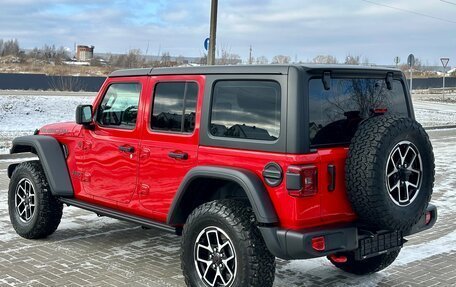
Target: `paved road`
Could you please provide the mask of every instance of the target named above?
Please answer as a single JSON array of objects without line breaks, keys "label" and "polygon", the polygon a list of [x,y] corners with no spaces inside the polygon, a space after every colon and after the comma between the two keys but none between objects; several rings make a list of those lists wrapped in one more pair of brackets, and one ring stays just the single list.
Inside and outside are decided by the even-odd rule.
[{"label": "paved road", "polygon": [[[6,201],[8,180],[6,174],[7,165],[11,163],[11,159],[0,158],[0,286],[183,286],[183,278],[180,270],[179,253],[179,237],[154,230],[144,230],[135,225],[107,218],[99,218],[94,214],[71,207],[64,209],[64,217],[61,225],[55,234],[46,239],[34,241],[22,239],[15,234],[9,223]],[[439,208],[440,217],[434,229],[412,237],[394,264],[384,271],[370,276],[360,277],[349,275],[334,268],[324,258],[298,261],[289,261],[277,260],[277,266],[275,286],[456,286],[456,195],[454,191],[456,187],[456,157],[454,157],[454,148],[456,141],[456,130],[447,130],[429,131],[436,153],[436,185],[433,201]]]}]

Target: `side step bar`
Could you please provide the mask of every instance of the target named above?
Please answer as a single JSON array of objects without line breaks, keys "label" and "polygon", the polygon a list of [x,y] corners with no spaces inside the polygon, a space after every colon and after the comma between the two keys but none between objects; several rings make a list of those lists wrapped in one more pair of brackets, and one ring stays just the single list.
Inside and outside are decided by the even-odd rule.
[{"label": "side step bar", "polygon": [[59,200],[65,204],[74,206],[90,211],[97,213],[95,214],[111,217],[116,219],[123,220],[138,224],[145,227],[152,228],[160,229],[160,230],[172,233],[178,233],[177,229],[171,226],[151,220],[146,218],[124,213],[105,207],[103,207],[69,198],[60,198]]}]

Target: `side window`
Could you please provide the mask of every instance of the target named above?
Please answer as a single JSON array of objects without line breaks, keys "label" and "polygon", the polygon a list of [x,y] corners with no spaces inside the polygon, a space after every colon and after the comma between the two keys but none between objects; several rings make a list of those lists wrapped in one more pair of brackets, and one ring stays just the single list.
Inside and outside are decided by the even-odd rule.
[{"label": "side window", "polygon": [[212,104],[210,126],[210,133],[214,136],[221,137],[238,138],[271,141],[278,139],[280,132],[280,125],[281,103],[280,85],[276,82],[272,81],[220,81],[215,84],[212,100]]},{"label": "side window", "polygon": [[191,82],[163,82],[156,85],[155,90],[152,115],[151,120],[151,129],[154,130],[189,133],[193,132],[195,126],[196,106],[198,91],[198,87],[197,83]]},{"label": "side window", "polygon": [[136,125],[139,100],[141,92],[141,85],[138,83],[115,83],[110,85],[97,111],[97,122],[102,126],[126,129],[134,129]]}]

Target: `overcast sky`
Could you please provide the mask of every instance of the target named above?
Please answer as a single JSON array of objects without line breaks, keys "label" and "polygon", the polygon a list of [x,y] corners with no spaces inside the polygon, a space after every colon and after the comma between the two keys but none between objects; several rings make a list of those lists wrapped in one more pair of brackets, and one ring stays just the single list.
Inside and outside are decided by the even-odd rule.
[{"label": "overcast sky", "polygon": [[[456,0],[368,0],[219,0],[218,46],[240,55],[245,61],[248,57],[249,45],[253,46],[253,57],[265,56],[270,60],[274,55],[281,54],[289,55],[294,60],[310,60],[319,54],[331,54],[342,60],[348,54],[360,55],[377,64],[392,64],[394,56],[400,56],[403,62],[409,53],[413,53],[425,63],[432,65],[440,64],[439,58],[444,55],[452,58],[449,65],[456,63]],[[17,38],[23,48],[42,47],[45,43],[73,48],[75,43],[95,46],[95,52],[125,53],[130,49],[138,48],[150,55],[156,55],[160,52],[170,51],[171,55],[200,56],[204,53],[203,42],[209,33],[210,0],[171,0],[133,0],[127,1],[111,0],[1,0],[0,15],[0,38],[6,39]],[[381,6],[374,3],[393,7]]]}]

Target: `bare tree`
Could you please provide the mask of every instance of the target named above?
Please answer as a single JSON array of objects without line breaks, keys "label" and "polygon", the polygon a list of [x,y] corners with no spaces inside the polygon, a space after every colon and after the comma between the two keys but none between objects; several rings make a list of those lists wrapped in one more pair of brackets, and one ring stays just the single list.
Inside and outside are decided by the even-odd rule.
[{"label": "bare tree", "polygon": [[267,64],[269,63],[268,59],[264,56],[259,56],[261,57],[257,57],[255,61],[256,64]]},{"label": "bare tree", "polygon": [[163,52],[161,56],[161,62],[160,60],[161,65],[167,67],[171,66],[171,57],[169,52]]},{"label": "bare tree", "polygon": [[312,61],[312,63],[321,64],[337,64],[338,62],[337,58],[331,55],[319,55],[315,57],[314,57]]},{"label": "bare tree", "polygon": [[9,56],[7,55],[19,56],[20,52],[19,44],[17,39],[14,39],[12,40],[3,41],[2,39],[0,50],[0,56]]},{"label": "bare tree", "polygon": [[203,65],[207,65],[207,54],[205,53],[204,52],[202,56],[201,56],[197,62],[198,64]]},{"label": "bare tree", "polygon": [[183,55],[179,55],[176,59],[177,66],[178,65],[187,64],[188,62]]},{"label": "bare tree", "polygon": [[272,60],[272,64],[286,64],[290,63],[291,59],[291,57],[290,56],[280,55],[275,55]]},{"label": "bare tree", "polygon": [[222,47],[220,51],[221,51],[221,56],[218,58],[220,59],[216,59],[216,63],[220,65],[236,65],[241,63],[242,62],[241,58],[238,54],[232,53],[231,54],[231,49],[229,49]]},{"label": "bare tree", "polygon": [[116,55],[110,55],[108,62],[113,66],[115,67],[122,68],[135,68],[142,67],[145,65],[145,61],[144,57],[143,57],[140,49],[133,49],[128,52],[128,54]]},{"label": "bare tree", "polygon": [[348,54],[345,58],[345,60],[344,64],[353,65],[360,65],[361,61],[361,57],[358,55],[354,56],[354,55]]}]

